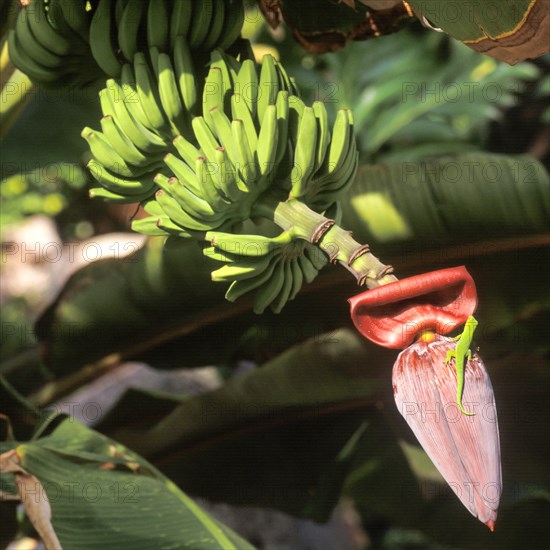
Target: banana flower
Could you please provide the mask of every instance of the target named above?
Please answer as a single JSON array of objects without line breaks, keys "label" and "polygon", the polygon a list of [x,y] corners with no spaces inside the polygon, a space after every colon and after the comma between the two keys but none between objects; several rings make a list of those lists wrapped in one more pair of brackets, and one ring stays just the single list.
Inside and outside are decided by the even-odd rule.
[{"label": "banana flower", "polygon": [[457,404],[457,369],[448,359],[448,352],[456,349],[456,339],[444,336],[465,323],[477,307],[477,296],[474,281],[464,267],[456,267],[412,277],[365,292],[350,299],[352,320],[359,331],[373,342],[392,349],[405,348],[399,355],[393,367],[393,389],[396,405],[429,457],[466,508],[493,531],[496,520],[502,485],[498,423],[492,386],[483,362],[477,353],[473,352],[471,358],[465,357],[463,403],[472,415],[463,414]]}]

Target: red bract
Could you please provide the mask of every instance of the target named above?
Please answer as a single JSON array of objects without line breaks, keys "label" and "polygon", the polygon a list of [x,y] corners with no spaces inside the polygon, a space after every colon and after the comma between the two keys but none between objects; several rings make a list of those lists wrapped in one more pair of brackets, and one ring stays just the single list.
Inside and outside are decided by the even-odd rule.
[{"label": "red bract", "polygon": [[428,338],[423,338],[400,353],[393,369],[393,385],[395,401],[399,410],[415,434],[419,442],[452,489],[468,510],[493,531],[502,487],[499,435],[493,389],[484,365],[477,353],[466,364],[463,403],[467,410],[474,412],[476,416],[466,416],[459,411],[456,402],[457,375],[453,363],[445,364],[446,352],[456,347],[456,340],[431,333]]},{"label": "red bract", "polygon": [[350,299],[352,319],[357,329],[367,338],[379,345],[393,349],[403,349],[413,342],[416,336],[424,330],[432,330],[440,334],[447,334],[466,322],[467,318],[475,311],[477,304],[477,295],[474,281],[464,266],[426,273],[401,280],[362,293]]}]

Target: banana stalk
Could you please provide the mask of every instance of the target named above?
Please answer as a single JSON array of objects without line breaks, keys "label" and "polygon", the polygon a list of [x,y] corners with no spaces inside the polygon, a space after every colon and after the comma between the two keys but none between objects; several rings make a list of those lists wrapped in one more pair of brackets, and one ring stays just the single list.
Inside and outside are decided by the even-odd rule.
[{"label": "banana stalk", "polygon": [[310,243],[315,245],[328,256],[331,262],[340,264],[344,267],[356,278],[359,285],[373,288],[397,281],[396,277],[392,275],[393,267],[382,263],[378,258],[371,254],[368,245],[363,245],[354,240],[351,234],[338,225],[335,221],[315,212],[302,202],[295,199],[280,201],[273,197],[266,197],[256,203],[252,214],[268,218],[285,231],[291,231],[296,235]]}]

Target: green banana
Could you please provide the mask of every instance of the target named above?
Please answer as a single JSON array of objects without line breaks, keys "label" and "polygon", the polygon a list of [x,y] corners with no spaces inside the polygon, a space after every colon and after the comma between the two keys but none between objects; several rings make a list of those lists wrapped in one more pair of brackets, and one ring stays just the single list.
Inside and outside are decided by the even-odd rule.
[{"label": "green banana", "polygon": [[137,91],[141,105],[149,121],[149,128],[157,131],[161,133],[165,133],[167,125],[162,111],[159,106],[160,100],[158,96],[157,87],[144,54],[139,52],[134,55],[134,68]]},{"label": "green banana", "polygon": [[115,17],[116,27],[118,28],[122,19],[123,14],[125,9],[128,2],[128,0],[115,0]]},{"label": "green banana", "polygon": [[275,65],[277,69],[277,71],[279,78],[279,83],[280,89],[285,90],[291,92],[293,88],[292,83],[287,73],[282,64],[281,64],[274,60]]},{"label": "green banana", "polygon": [[169,178],[161,174],[157,174],[154,179],[154,183],[176,200],[180,208],[198,220],[209,221],[221,219],[221,215],[216,215],[208,203],[193,193],[178,181],[177,178]]},{"label": "green banana", "polygon": [[220,145],[216,138],[205,121],[204,117],[195,117],[192,122],[193,130],[197,141],[201,149],[209,162],[214,162],[215,158],[215,151]]},{"label": "green banana", "polygon": [[288,139],[293,150],[296,148],[298,140],[298,132],[305,107],[304,102],[298,97],[290,95],[288,99],[289,104],[288,127]]},{"label": "green banana", "polygon": [[313,108],[306,107],[301,118],[298,130],[297,141],[295,152],[294,166],[291,175],[292,186],[290,198],[302,197],[307,191],[307,185],[315,167],[317,143],[317,121]]},{"label": "green banana", "polygon": [[[233,89],[237,80],[239,72],[241,67],[241,62],[233,55],[228,54],[227,52],[224,52],[223,57],[225,63],[229,71],[229,74],[231,78]],[[223,52],[218,48],[216,51]]]},{"label": "green banana", "polygon": [[225,5],[224,0],[213,0],[213,12],[210,25],[202,46],[205,51],[209,51],[213,49],[220,38],[224,25],[224,21],[226,16],[225,11]]},{"label": "green banana", "polygon": [[269,257],[261,257],[260,259],[236,261],[229,265],[225,265],[211,273],[211,277],[214,282],[219,282],[242,281],[256,277],[258,275],[268,268],[271,258]]},{"label": "green banana", "polygon": [[253,152],[249,144],[246,132],[242,121],[237,119],[232,121],[232,131],[239,161],[236,167],[240,178],[248,189],[256,182],[259,175],[259,171],[254,158]]},{"label": "green banana", "polygon": [[30,28],[29,19],[33,18],[33,14],[28,14],[28,8],[19,12],[15,25],[15,31],[22,50],[37,64],[46,68],[58,68],[63,66],[63,56],[53,53],[45,46],[35,38]]},{"label": "green banana", "polygon": [[257,104],[259,92],[259,83],[256,63],[253,60],[247,59],[242,64],[237,77],[235,85],[235,92],[239,94],[242,99],[247,106],[253,119],[255,119],[257,115]]},{"label": "green banana", "polygon": [[[173,236],[183,238],[189,238],[193,236],[195,232],[193,231],[189,231],[179,225],[173,221],[170,217],[163,214],[157,218],[156,223],[157,227],[162,230],[167,234]],[[167,244],[166,242],[165,247],[166,249]],[[200,235],[200,231],[198,234]]]},{"label": "green banana", "polygon": [[258,143],[258,136],[255,123],[245,101],[240,94],[236,93],[231,96],[231,108],[233,120],[238,120],[242,121],[247,137],[248,144],[252,150],[256,150]]},{"label": "green banana", "polygon": [[233,253],[240,256],[253,257],[259,257],[271,255],[292,241],[292,236],[290,232],[283,232],[279,236],[272,238],[261,235],[247,235],[224,233],[212,231],[206,234],[205,238],[210,241],[212,245],[221,250]]},{"label": "green banana", "polygon": [[245,16],[243,0],[225,0],[225,16],[222,31],[217,44],[218,48],[225,50],[229,48],[237,39],[240,35],[244,22],[244,16]]},{"label": "green banana", "polygon": [[[167,153],[163,159],[165,163],[179,181],[183,182],[187,188],[197,196],[201,196],[202,193],[197,176],[187,163],[170,153]],[[197,155],[191,163],[195,164],[196,158],[200,155]]]},{"label": "green banana", "polygon": [[125,162],[138,166],[146,165],[150,160],[138,150],[134,144],[117,126],[112,116],[109,115],[102,117],[101,122],[102,130],[107,140],[116,152],[123,158]]},{"label": "green banana", "polygon": [[325,253],[319,248],[310,244],[306,244],[304,248],[304,253],[317,271],[321,271],[328,263],[328,259]]},{"label": "green banana", "polygon": [[303,254],[298,257],[298,261],[306,283],[310,283],[317,277],[318,273],[311,261]]},{"label": "green banana", "polygon": [[354,176],[358,157],[358,152],[353,141],[352,142],[352,146],[347,150],[342,163],[337,170],[324,175],[318,178],[315,182],[315,186],[320,192],[325,191],[334,192],[347,184],[348,180]]},{"label": "green banana", "polygon": [[262,184],[269,183],[268,177],[273,171],[275,167],[275,162],[278,146],[278,134],[277,109],[275,105],[269,105],[266,109],[258,138],[256,157],[256,161],[261,175],[265,180]]},{"label": "green banana", "polygon": [[[168,232],[160,228],[158,224],[158,218],[156,217],[151,216],[141,219],[132,221],[131,229],[136,232],[151,236],[165,236],[169,234]],[[169,221],[167,217],[165,221]]]},{"label": "green banana", "polygon": [[332,136],[328,158],[328,165],[325,161],[324,173],[332,173],[338,170],[346,159],[350,144],[350,137],[349,120],[348,115],[345,109],[341,109],[337,113],[335,122],[333,126]]},{"label": "green banana", "polygon": [[187,132],[188,124],[187,112],[181,99],[170,57],[167,53],[160,53],[158,59],[158,82],[160,101],[170,123],[176,134]]},{"label": "green banana", "polygon": [[144,0],[128,0],[121,17],[118,27],[118,44],[125,58],[130,62],[134,59],[134,55],[138,52],[139,29],[145,5]]},{"label": "green banana", "polygon": [[8,49],[10,58],[14,65],[27,75],[33,80],[40,82],[47,83],[53,82],[58,79],[58,74],[50,69],[39,64],[30,57],[23,49],[15,31],[11,30],[8,35]]},{"label": "green banana", "polygon": [[230,161],[234,165],[238,163],[238,157],[234,145],[231,124],[231,122],[220,107],[214,107],[210,112],[210,116],[214,127],[213,129],[221,144],[225,149],[227,155]]},{"label": "green banana", "polygon": [[35,0],[25,9],[18,16],[28,18],[28,24],[31,31],[37,42],[57,56],[66,56],[71,53],[73,46],[70,40],[60,34],[53,28],[48,19],[43,0]]},{"label": "green banana", "polygon": [[291,291],[289,295],[289,301],[294,300],[294,299],[301,289],[303,284],[304,276],[299,263],[297,259],[293,259],[291,263],[292,271],[292,287]]},{"label": "green banana", "polygon": [[208,163],[207,159],[203,157],[199,157],[196,162],[196,172],[199,184],[201,190],[201,194],[216,212],[227,209],[228,203],[219,192],[210,169],[212,165]]},{"label": "green banana", "polygon": [[107,87],[99,92],[102,99],[102,103],[110,102],[110,107],[108,112],[104,110],[104,114],[114,113],[114,117],[119,127],[139,149],[146,153],[153,154],[165,150],[166,146],[164,141],[157,135],[153,133],[131,116],[124,101],[120,99],[123,92],[118,84],[115,80],[111,79],[106,82]]},{"label": "green banana", "polygon": [[232,254],[221,251],[212,246],[211,247],[207,247],[203,249],[203,255],[206,257],[216,261],[227,263],[232,263],[236,261],[236,257]]},{"label": "green banana", "polygon": [[270,54],[263,55],[263,58],[260,72],[258,97],[257,106],[257,119],[260,124],[266,111],[267,105],[272,105],[276,103],[277,95],[280,89],[278,72],[276,67],[274,57]]},{"label": "green banana", "polygon": [[213,228],[212,225],[194,217],[182,209],[176,199],[175,199],[163,190],[159,189],[154,196],[165,213],[171,220],[184,229],[199,231],[206,231]]},{"label": "green banana", "polygon": [[169,236],[164,243],[164,247],[167,251],[172,246],[176,247],[181,246],[180,238],[200,240],[201,238],[202,232],[184,230],[162,215],[157,222],[158,227],[166,231]]},{"label": "green banana", "polygon": [[71,52],[76,48],[82,51],[84,51],[80,48],[84,46],[81,36],[77,33],[74,32],[65,19],[62,9],[62,0],[49,0],[47,7],[47,18],[53,29],[71,42]]},{"label": "green banana", "polygon": [[142,193],[141,195],[136,195],[128,196],[119,194],[119,193],[110,191],[104,187],[97,188],[90,188],[89,193],[90,198],[95,199],[102,199],[114,204],[122,204],[137,203],[150,197],[151,193],[149,192]]},{"label": "green banana", "polygon": [[142,205],[143,210],[149,214],[154,217],[159,217],[164,215],[164,212],[158,203],[152,197],[151,199],[143,202]]},{"label": "green banana", "polygon": [[[162,52],[168,49],[170,37],[170,15],[167,0],[149,0],[147,15],[147,41],[149,48],[155,47]],[[180,3],[176,0],[176,4]]]},{"label": "green banana", "polygon": [[272,311],[276,314],[280,313],[286,304],[289,300],[292,290],[293,286],[292,261],[287,260],[283,262],[283,270],[284,270],[282,287],[278,295],[272,303],[271,306]]},{"label": "green banana", "polygon": [[150,49],[149,47],[149,67],[153,69],[154,76],[158,79],[159,72],[158,69],[158,58],[160,54],[159,50],[155,47],[151,47]]},{"label": "green banana", "polygon": [[210,67],[203,89],[203,116],[206,122],[211,129],[214,130],[214,124],[212,120],[211,110],[218,107],[223,108],[224,102],[223,81],[222,70],[218,67]]},{"label": "green banana", "polygon": [[190,30],[188,36],[188,43],[191,50],[198,49],[202,46],[209,30],[213,13],[213,0],[202,0],[193,3],[193,10]]},{"label": "green banana", "polygon": [[218,181],[219,183],[219,188],[225,197],[231,202],[236,202],[240,200],[242,192],[237,183],[237,175],[235,170],[227,155],[224,147],[219,147],[216,151],[216,155],[215,160],[219,175]]},{"label": "green banana", "polygon": [[204,156],[204,152],[198,149],[182,136],[177,136],[173,139],[172,143],[182,158],[189,167],[194,166],[196,161],[199,156]]},{"label": "green banana", "polygon": [[277,98],[276,106],[277,118],[277,125],[278,133],[277,148],[275,156],[275,163],[278,165],[283,159],[288,147],[289,110],[288,95],[288,91],[279,91]]},{"label": "green banana", "polygon": [[[80,37],[87,45],[90,40],[90,30],[91,14],[90,16],[86,9],[87,0],[74,0],[69,2],[68,0],[52,0],[49,11],[55,13],[59,10],[64,20],[74,33]],[[53,16],[53,20],[56,20],[55,16]]]},{"label": "green banana", "polygon": [[113,28],[113,0],[100,0],[91,21],[89,31],[89,41],[92,54],[99,67],[109,76],[119,78],[121,71],[121,65],[116,54],[115,47],[111,39]]},{"label": "green banana", "polygon": [[344,189],[353,182],[358,167],[359,159],[359,154],[357,150],[349,154],[349,161],[345,162],[346,169],[340,173],[338,178],[333,181],[332,185],[324,183],[320,188],[320,191],[316,193],[312,201],[312,205],[314,205],[318,211],[322,211],[335,201]]},{"label": "green banana", "polygon": [[193,61],[185,37],[179,34],[174,41],[174,53],[173,51],[175,72],[178,78],[178,83],[181,95],[186,109],[192,114],[196,114],[197,98],[197,94],[195,80],[195,73]]},{"label": "green banana", "polygon": [[121,91],[122,97],[128,111],[133,118],[143,126],[146,127],[149,125],[149,121],[141,103],[137,90],[137,86],[135,80],[133,65],[129,63],[125,63],[122,67],[119,87]]},{"label": "green banana", "polygon": [[99,95],[101,109],[103,116],[110,116],[114,118],[116,117],[114,103],[111,98],[111,94],[107,88],[103,88],[105,89],[100,90]]},{"label": "green banana", "polygon": [[176,41],[177,37],[181,37],[187,43],[186,38],[189,30],[192,17],[193,5],[193,0],[176,0],[173,4],[170,23],[170,43],[172,48],[176,50]]},{"label": "green banana", "polygon": [[316,172],[323,164],[331,140],[331,136],[328,119],[328,114],[324,104],[320,101],[315,101],[312,106],[318,123],[318,134],[316,158],[315,166],[313,171]]},{"label": "green banana", "polygon": [[225,95],[232,92],[234,88],[234,81],[237,77],[238,73],[233,68],[230,62],[232,60],[240,67],[240,66],[236,60],[227,54],[218,49],[214,49],[210,54],[210,67],[217,67],[222,71],[223,83],[223,94]]},{"label": "green banana", "polygon": [[298,86],[295,78],[293,77],[289,77],[290,82],[292,86],[292,89],[288,91],[292,94],[290,95],[299,96],[297,97],[301,96],[301,93]]},{"label": "green banana", "polygon": [[285,270],[284,269],[284,262],[279,258],[274,259],[277,263],[270,279],[260,287],[258,289],[255,293],[253,311],[257,314],[262,314],[267,307],[271,305],[280,293],[284,283]]},{"label": "green banana", "polygon": [[109,170],[116,173],[127,176],[131,176],[132,174],[124,160],[113,148],[101,132],[97,132],[88,127],[86,127],[82,130],[81,135],[87,142],[94,158],[95,159]]},{"label": "green banana", "polygon": [[95,179],[109,192],[118,194],[122,197],[126,198],[126,202],[137,202],[142,195],[146,197],[151,195],[155,187],[152,175],[142,176],[138,179],[126,179],[117,174],[112,174],[104,165],[93,159],[88,162],[87,167]]},{"label": "green banana", "polygon": [[267,266],[254,277],[244,280],[234,280],[227,291],[225,297],[228,301],[233,302],[244,295],[260,287],[266,283],[271,279],[273,272],[279,261],[279,257],[275,257]]}]

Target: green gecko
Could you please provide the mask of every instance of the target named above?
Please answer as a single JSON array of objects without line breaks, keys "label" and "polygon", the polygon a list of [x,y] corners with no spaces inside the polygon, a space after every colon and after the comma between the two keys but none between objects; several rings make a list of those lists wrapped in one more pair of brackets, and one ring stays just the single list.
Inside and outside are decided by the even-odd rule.
[{"label": "green gecko", "polygon": [[458,342],[455,349],[447,352],[445,363],[450,363],[451,358],[455,357],[455,366],[457,373],[457,404],[461,412],[466,415],[472,416],[476,413],[469,413],[463,408],[462,401],[462,397],[464,385],[464,371],[466,360],[471,360],[472,356],[470,345],[472,341],[474,332],[478,324],[477,320],[473,316],[469,316],[465,324],[464,329],[461,335],[455,338]]}]

